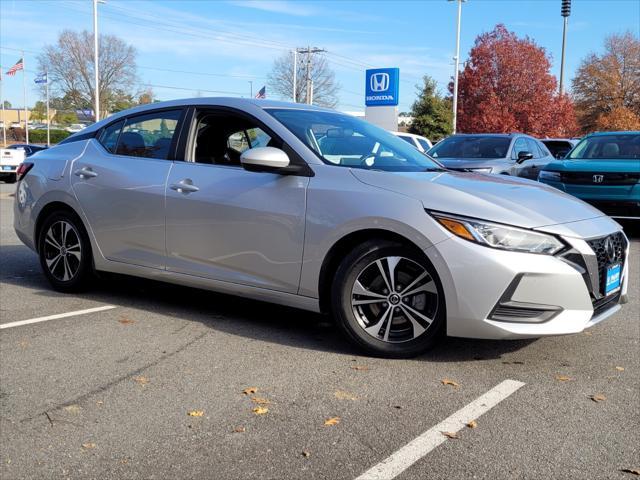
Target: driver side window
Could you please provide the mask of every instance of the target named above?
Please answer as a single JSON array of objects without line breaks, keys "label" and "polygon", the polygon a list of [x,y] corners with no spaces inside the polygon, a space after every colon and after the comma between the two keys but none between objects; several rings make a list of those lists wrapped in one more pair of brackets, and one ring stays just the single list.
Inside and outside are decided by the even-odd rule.
[{"label": "driver side window", "polygon": [[241,166],[240,157],[242,153],[251,148],[270,146],[279,146],[279,144],[251,120],[229,113],[202,113],[197,120],[196,135],[192,157],[193,162],[216,165]]}]

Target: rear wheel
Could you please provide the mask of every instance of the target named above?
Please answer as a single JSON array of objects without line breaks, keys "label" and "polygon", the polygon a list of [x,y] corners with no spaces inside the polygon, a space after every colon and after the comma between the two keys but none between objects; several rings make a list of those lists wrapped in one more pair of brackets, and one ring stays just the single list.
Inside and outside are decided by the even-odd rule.
[{"label": "rear wheel", "polygon": [[337,271],[332,288],[332,302],[333,312],[341,328],[355,344],[370,354],[391,357],[411,357],[426,351],[435,344],[442,331],[446,315],[443,289],[434,268],[421,252],[396,243],[385,241],[371,241],[358,247],[342,261]]},{"label": "rear wheel", "polygon": [[41,229],[38,245],[41,266],[45,275],[51,284],[56,290],[64,292],[75,292],[87,288],[93,273],[90,242],[82,224],[76,215],[69,212],[57,212],[50,215],[44,222]]}]

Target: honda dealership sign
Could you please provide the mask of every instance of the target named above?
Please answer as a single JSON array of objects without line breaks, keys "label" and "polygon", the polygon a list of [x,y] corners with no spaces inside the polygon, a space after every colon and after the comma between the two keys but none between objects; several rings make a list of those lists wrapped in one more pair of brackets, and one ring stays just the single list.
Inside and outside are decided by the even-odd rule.
[{"label": "honda dealership sign", "polygon": [[366,71],[366,89],[365,102],[366,106],[397,106],[399,102],[399,68],[384,68],[382,69],[370,69]]}]

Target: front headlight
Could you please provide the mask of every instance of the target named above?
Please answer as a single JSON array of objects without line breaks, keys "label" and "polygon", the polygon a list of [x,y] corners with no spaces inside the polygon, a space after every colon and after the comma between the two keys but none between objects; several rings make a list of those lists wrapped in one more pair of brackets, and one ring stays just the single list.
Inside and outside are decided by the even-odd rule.
[{"label": "front headlight", "polygon": [[560,182],[561,180],[561,173],[556,171],[551,171],[541,170],[538,176],[538,181],[545,180],[549,181]]},{"label": "front headlight", "polygon": [[565,244],[554,236],[530,230],[473,219],[431,212],[432,216],[444,227],[449,231],[459,237],[485,246],[505,250],[541,254],[553,255],[564,248]]}]

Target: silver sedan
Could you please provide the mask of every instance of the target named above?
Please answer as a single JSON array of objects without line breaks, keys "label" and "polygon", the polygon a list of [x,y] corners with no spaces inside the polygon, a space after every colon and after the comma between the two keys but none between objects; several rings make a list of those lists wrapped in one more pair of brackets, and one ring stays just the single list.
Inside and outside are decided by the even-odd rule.
[{"label": "silver sedan", "polygon": [[617,312],[626,299],[628,268],[628,242],[619,225],[596,209],[553,188],[524,179],[450,171],[390,133],[350,116],[312,106],[257,100],[201,98],[153,104],[115,114],[21,164],[15,203],[15,230],[24,243],[38,253],[44,274],[56,290],[70,292],[88,287],[95,271],[115,272],[228,293],[330,314],[352,342],[371,355],[414,356],[434,345],[442,334],[480,338],[523,338],[579,332]]}]

